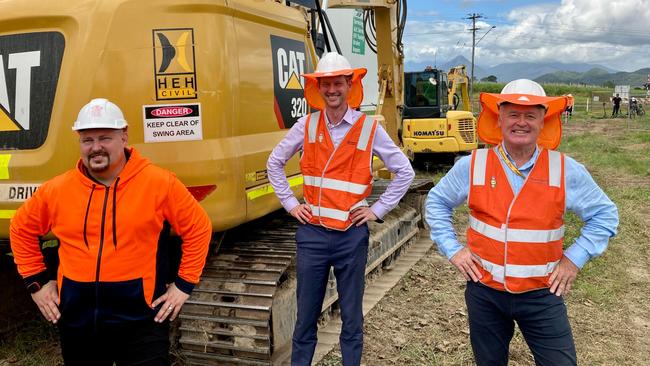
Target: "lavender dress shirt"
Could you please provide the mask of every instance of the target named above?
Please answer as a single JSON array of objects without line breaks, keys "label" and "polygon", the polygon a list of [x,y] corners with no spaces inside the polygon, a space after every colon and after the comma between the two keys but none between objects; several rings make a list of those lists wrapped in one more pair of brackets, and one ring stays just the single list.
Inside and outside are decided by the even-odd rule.
[{"label": "lavender dress shirt", "polygon": [[[410,186],[415,174],[408,159],[390,138],[382,126],[378,125],[375,133],[372,152],[382,160],[388,170],[396,175],[388,186],[386,190],[371,207],[374,214],[380,219],[397,205]],[[272,151],[267,162],[267,171],[269,180],[284,208],[289,212],[300,203],[291,190],[284,171],[285,164],[303,145],[306,121],[307,116],[303,116],[293,125],[285,137]],[[363,113],[352,109],[348,108],[341,122],[332,126],[325,112],[326,123],[333,142],[336,148],[352,126],[360,117]]]}]

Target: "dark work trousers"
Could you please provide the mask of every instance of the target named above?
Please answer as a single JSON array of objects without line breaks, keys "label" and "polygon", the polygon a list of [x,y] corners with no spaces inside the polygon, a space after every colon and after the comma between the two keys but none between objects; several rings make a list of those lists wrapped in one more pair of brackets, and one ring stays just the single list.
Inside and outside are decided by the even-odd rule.
[{"label": "dark work trousers", "polygon": [[534,356],[536,365],[549,366],[576,365],[577,363],[575,347],[565,305],[562,298],[552,294],[547,288],[519,294],[514,294],[493,289],[482,284],[468,281],[465,295],[469,319],[471,343],[477,365],[508,365],[509,344],[514,332],[515,320]]},{"label": "dark work trousers", "polygon": [[66,366],[113,366],[114,362],[118,366],[134,365],[141,366],[169,366],[169,322],[156,323],[152,320],[139,322],[125,326],[114,326],[101,329],[96,332],[79,330],[75,328],[59,327],[63,360]]},{"label": "dark work trousers", "polygon": [[296,269],[297,273],[297,318],[292,343],[292,366],[310,366],[317,342],[317,322],[320,315],[330,271],[330,267],[334,267],[342,321],[342,328],[339,340],[342,354],[343,366],[356,366],[360,364],[363,345],[363,320],[362,305],[364,289],[365,271],[368,250],[369,232],[367,225],[353,226],[346,231],[329,230],[319,226],[308,224],[299,227],[296,233],[297,249]]}]

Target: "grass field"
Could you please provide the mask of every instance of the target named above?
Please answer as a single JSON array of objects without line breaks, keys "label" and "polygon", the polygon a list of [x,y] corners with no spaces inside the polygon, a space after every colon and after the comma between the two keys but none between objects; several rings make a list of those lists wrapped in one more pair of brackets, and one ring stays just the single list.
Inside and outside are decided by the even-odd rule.
[{"label": "grass field", "polygon": [[[571,94],[576,97],[588,97],[592,95],[592,93],[605,92],[611,94],[613,90],[601,87],[593,86],[565,85],[567,84],[545,84],[544,87],[547,95],[557,96],[567,94]],[[474,92],[477,93],[482,92],[495,93],[499,93],[506,83],[497,83],[481,82],[474,84]]]}]

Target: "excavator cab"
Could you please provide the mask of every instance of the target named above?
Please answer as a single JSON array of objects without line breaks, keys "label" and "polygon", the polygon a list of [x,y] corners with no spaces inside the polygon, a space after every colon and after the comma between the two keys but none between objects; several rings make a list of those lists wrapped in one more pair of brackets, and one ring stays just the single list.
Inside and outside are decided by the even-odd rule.
[{"label": "excavator cab", "polygon": [[427,68],[424,72],[406,72],[404,78],[405,87],[404,96],[404,107],[402,113],[403,119],[416,118],[437,118],[444,117],[449,108],[448,99],[447,74],[439,70]]}]

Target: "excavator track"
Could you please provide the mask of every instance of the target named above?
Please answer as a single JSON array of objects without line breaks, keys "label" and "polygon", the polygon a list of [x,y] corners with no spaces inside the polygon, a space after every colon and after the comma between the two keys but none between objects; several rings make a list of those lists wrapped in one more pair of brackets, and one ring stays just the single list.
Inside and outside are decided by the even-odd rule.
[{"label": "excavator track", "polygon": [[[200,282],[180,313],[180,344],[186,365],[275,365],[288,353],[296,314],[294,258],[296,253],[295,234],[298,223],[286,215],[272,215],[262,221],[249,224],[235,233],[233,240],[226,240],[221,246],[217,255],[209,257]],[[367,276],[393,260],[403,248],[415,239],[419,230],[422,195],[431,185],[429,180],[421,179],[413,182],[408,194],[400,205],[385,217],[382,224],[370,223],[370,241],[366,271]],[[331,272],[323,307],[324,319],[335,306],[338,298],[334,276]],[[390,180],[377,180],[373,185],[373,192],[368,200],[371,204],[385,191]]]}]

